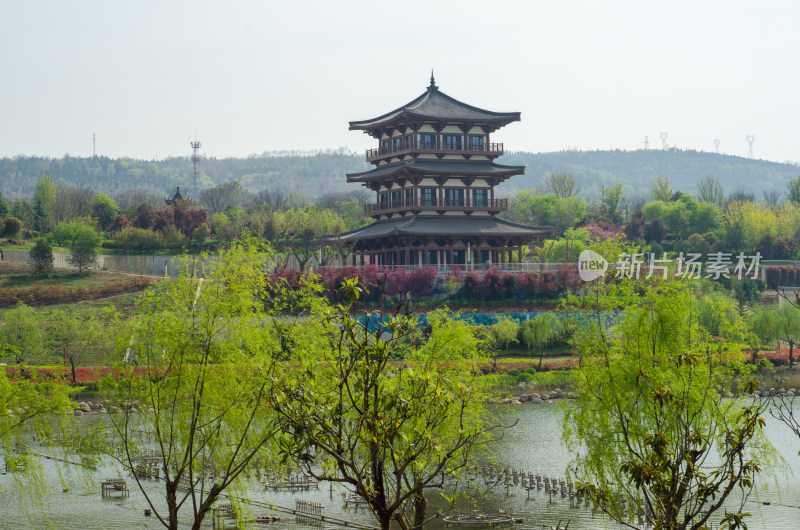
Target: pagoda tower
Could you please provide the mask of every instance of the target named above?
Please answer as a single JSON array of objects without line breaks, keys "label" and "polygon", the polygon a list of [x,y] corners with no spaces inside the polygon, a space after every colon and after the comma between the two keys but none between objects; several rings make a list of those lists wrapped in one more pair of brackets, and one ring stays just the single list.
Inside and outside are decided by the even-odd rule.
[{"label": "pagoda tower", "polygon": [[365,215],[376,221],[365,227],[325,238],[330,242],[346,245],[352,250],[352,265],[375,264],[389,266],[462,265],[467,269],[510,263],[515,252],[519,261],[522,247],[552,234],[552,227],[533,227],[510,222],[496,217],[508,208],[507,198],[495,198],[495,187],[510,177],[524,173],[524,166],[499,165],[494,160],[503,154],[503,144],[491,142],[491,135],[501,127],[520,120],[520,112],[492,112],[462,103],[440,91],[432,74],[430,84],[424,93],[405,105],[373,119],[349,122],[350,130],[360,130],[378,140],[378,146],[367,151],[366,160],[376,166],[367,172],[347,174],[348,182],[361,184],[375,192],[375,202],[365,205]]}]

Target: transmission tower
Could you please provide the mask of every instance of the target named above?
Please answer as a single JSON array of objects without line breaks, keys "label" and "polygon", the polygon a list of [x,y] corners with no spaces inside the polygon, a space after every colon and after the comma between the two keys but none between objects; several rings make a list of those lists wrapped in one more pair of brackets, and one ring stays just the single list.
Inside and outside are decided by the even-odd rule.
[{"label": "transmission tower", "polygon": [[662,142],[662,148],[663,150],[667,150],[667,141],[668,133],[666,132],[660,132],[659,135]]},{"label": "transmission tower", "polygon": [[193,163],[193,191],[195,200],[197,200],[197,183],[198,177],[197,164],[200,158],[199,154],[199,150],[201,146],[201,142],[197,141],[195,136],[195,140],[190,142],[193,152],[191,159]]},{"label": "transmission tower", "polygon": [[645,135],[644,140],[644,146],[645,150],[649,150],[649,139],[647,135]]},{"label": "transmission tower", "polygon": [[718,155],[719,153],[720,139],[714,139],[715,150]]},{"label": "transmission tower", "polygon": [[749,145],[749,147],[748,158],[752,159],[754,155],[753,154],[753,147],[754,139],[755,139],[754,135],[747,135],[746,139]]}]

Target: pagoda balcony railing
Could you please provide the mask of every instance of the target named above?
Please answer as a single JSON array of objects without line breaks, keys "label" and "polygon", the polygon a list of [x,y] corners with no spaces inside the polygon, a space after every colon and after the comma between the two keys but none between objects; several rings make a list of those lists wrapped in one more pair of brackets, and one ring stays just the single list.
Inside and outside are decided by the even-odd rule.
[{"label": "pagoda balcony railing", "polygon": [[366,157],[367,161],[371,161],[386,157],[397,156],[414,153],[427,154],[433,154],[440,153],[469,155],[478,154],[489,156],[501,156],[503,153],[503,143],[460,144],[442,144],[440,148],[436,143],[428,142],[422,142],[410,143],[404,142],[399,144],[370,149],[366,150]]},{"label": "pagoda balcony railing", "polygon": [[365,215],[371,215],[394,212],[412,209],[427,209],[431,210],[450,209],[475,210],[486,211],[504,211],[508,209],[508,199],[462,198],[403,198],[398,200],[373,203],[364,205],[364,211]]}]

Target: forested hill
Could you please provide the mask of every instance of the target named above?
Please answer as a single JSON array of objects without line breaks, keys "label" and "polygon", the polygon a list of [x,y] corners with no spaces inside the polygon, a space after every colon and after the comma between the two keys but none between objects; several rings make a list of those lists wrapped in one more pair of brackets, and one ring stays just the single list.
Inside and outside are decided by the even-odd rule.
[{"label": "forested hill", "polygon": [[800,175],[800,165],[785,163],[779,163],[720,154],[687,150],[671,149],[667,150],[605,151],[566,151],[536,154],[521,152],[507,154],[498,161],[506,164],[526,166],[526,174],[509,180],[503,186],[504,191],[511,193],[524,189],[541,187],[542,177],[554,172],[571,173],[582,186],[584,196],[599,196],[600,187],[623,183],[626,193],[629,197],[646,196],[650,190],[650,183],[658,176],[667,177],[674,189],[687,193],[694,193],[698,182],[709,175],[721,183],[726,194],[735,191],[752,191],[757,199],[761,199],[763,191],[776,190],[782,194],[786,191],[786,181]]},{"label": "forested hill", "polygon": [[[601,187],[623,183],[629,196],[646,196],[651,181],[658,175],[668,177],[674,189],[694,193],[698,181],[708,176],[718,179],[727,191],[751,191],[760,199],[763,191],[776,190],[783,194],[786,181],[800,175],[800,166],[703,152],[671,149],[667,150],[609,151],[567,151],[537,154],[522,152],[510,153],[497,160],[501,163],[527,166],[525,175],[512,178],[501,186],[501,192],[510,193],[529,188],[539,188],[544,177],[553,172],[569,172],[581,183],[585,196],[597,196]],[[95,191],[111,194],[134,188],[148,189],[168,194],[178,185],[190,192],[192,177],[192,163],[188,157],[176,157],[160,160],[111,159],[106,157],[80,158],[66,156],[62,158],[22,157],[0,159],[0,192],[11,198],[32,196],[37,178],[47,171],[60,186],[73,187],[87,186]],[[237,179],[253,191],[276,188],[288,193],[299,192],[313,198],[327,191],[350,189],[344,174],[367,169],[363,154],[353,154],[341,149],[307,153],[269,153],[242,158],[203,158],[199,163],[199,188]]]}]

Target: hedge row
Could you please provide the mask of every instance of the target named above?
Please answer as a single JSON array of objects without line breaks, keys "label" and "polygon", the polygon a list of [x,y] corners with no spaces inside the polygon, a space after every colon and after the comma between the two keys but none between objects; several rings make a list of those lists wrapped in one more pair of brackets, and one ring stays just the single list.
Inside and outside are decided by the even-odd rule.
[{"label": "hedge row", "polygon": [[771,285],[780,286],[800,286],[800,267],[794,266],[767,266],[766,271],[767,283]]},{"label": "hedge row", "polygon": [[107,297],[113,295],[145,289],[152,283],[152,279],[143,277],[132,277],[97,286],[85,287],[65,288],[61,285],[43,286],[35,286],[28,288],[8,288],[0,289],[0,307],[10,307],[22,302],[30,306],[70,303],[82,300]]},{"label": "hedge row", "polygon": [[481,300],[498,300],[512,298],[524,299],[538,297],[553,298],[565,292],[575,293],[581,286],[581,282],[577,269],[570,265],[562,265],[557,272],[522,272],[518,273],[504,272],[495,267],[486,271],[482,277],[477,273],[473,271],[467,274],[464,280],[464,295],[468,298],[473,298]]}]

